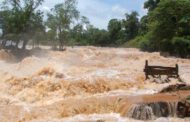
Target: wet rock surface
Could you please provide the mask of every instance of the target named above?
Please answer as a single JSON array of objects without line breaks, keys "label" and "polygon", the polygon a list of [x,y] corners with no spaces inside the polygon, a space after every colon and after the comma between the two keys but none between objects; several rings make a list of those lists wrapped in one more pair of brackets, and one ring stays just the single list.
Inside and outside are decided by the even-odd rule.
[{"label": "wet rock surface", "polygon": [[175,92],[181,90],[190,90],[190,85],[183,83],[182,84],[178,84],[170,85],[165,88],[164,88],[159,92],[162,93],[171,92]]},{"label": "wet rock surface", "polygon": [[189,96],[185,99],[181,100],[178,104],[177,111],[178,109],[178,117],[182,117],[182,118],[186,117],[190,117],[190,96]]},{"label": "wet rock surface", "polygon": [[127,114],[127,117],[133,118],[139,120],[152,120],[156,118],[165,117],[177,117],[181,118],[190,117],[190,96],[187,97],[178,101],[172,102],[158,102],[143,104],[145,103],[139,104],[135,104],[131,106]]},{"label": "wet rock surface", "polygon": [[[140,104],[136,105],[136,104],[131,107],[127,116],[138,120],[151,120],[156,118],[165,117],[179,117],[181,118],[190,117],[190,96],[187,97],[182,99],[180,95],[178,95],[179,97],[179,101],[173,102],[160,102],[154,103]],[[190,85],[189,85],[185,83],[179,83],[181,84],[176,84],[170,85],[164,88],[159,92],[162,93],[170,93],[179,91],[183,90],[184,91],[189,91],[190,89]]]}]

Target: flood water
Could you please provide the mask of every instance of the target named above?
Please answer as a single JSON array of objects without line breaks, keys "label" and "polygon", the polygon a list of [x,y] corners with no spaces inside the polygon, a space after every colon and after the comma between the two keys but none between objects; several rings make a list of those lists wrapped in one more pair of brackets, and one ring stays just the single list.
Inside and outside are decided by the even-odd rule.
[{"label": "flood water", "polygon": [[[34,51],[33,55],[26,57],[19,61],[17,60],[15,56],[8,52],[0,49],[0,118],[1,122],[84,122],[142,122],[144,117],[148,118],[150,122],[154,121],[157,122],[190,122],[189,118],[182,119],[175,117],[175,104],[180,98],[190,95],[190,91],[176,93],[156,94],[164,88],[172,84],[176,84],[178,79],[171,79],[171,81],[166,83],[164,80],[150,78],[149,80],[145,80],[144,72],[145,60],[149,60],[151,65],[174,66],[179,63],[179,71],[181,79],[186,83],[190,83],[190,60],[171,57],[167,58],[163,57],[158,53],[152,53],[142,52],[136,49],[114,48],[86,47],[76,47],[72,48],[68,47],[66,51],[62,52],[46,50],[47,51]],[[164,117],[160,115],[164,114],[158,110],[165,105],[169,114]],[[165,104],[158,103],[165,100]]]}]

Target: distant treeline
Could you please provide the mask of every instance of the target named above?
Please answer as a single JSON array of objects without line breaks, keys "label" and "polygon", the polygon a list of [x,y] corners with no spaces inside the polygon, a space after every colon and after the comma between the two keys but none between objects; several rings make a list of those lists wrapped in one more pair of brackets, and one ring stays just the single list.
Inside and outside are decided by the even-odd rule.
[{"label": "distant treeline", "polygon": [[[114,47],[136,47],[142,50],[147,51],[155,51],[166,52],[172,55],[187,58],[190,54],[190,0],[147,0],[144,4],[144,8],[148,10],[148,14],[144,16],[140,19],[138,17],[138,13],[134,11],[130,13],[126,13],[122,20],[112,19],[109,21],[107,30],[97,28],[91,25],[87,17],[81,16],[79,11],[77,9],[77,0],[66,0],[62,3],[55,5],[47,15],[45,14],[38,8],[43,4],[44,0],[3,0],[0,4],[0,27],[2,31],[1,39],[0,40],[1,48],[18,48],[21,43],[24,50],[29,42],[34,47],[41,45],[51,45],[53,49],[58,49],[63,50],[64,46],[69,45],[71,46],[78,45],[111,46]],[[44,16],[46,16],[47,19],[44,19]]]}]

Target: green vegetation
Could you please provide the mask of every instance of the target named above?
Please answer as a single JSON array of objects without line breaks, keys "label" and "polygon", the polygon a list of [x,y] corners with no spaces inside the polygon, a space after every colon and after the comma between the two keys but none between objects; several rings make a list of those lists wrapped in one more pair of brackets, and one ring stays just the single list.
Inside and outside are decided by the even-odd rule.
[{"label": "green vegetation", "polygon": [[[134,47],[139,48],[144,51],[155,51],[166,52],[172,55],[182,57],[184,58],[189,57],[190,53],[190,0],[147,0],[144,4],[144,8],[148,10],[147,14],[139,19],[138,13],[134,11],[130,13],[126,13],[122,20],[112,18],[109,22],[107,30],[102,30],[95,27],[91,25],[87,17],[82,16],[77,9],[77,0],[66,0],[62,3],[55,5],[47,15],[46,15],[41,11],[39,10],[39,6],[43,4],[44,0],[3,0],[0,4],[0,27],[3,33],[0,39],[1,48],[19,48],[18,44],[22,43],[22,49],[25,49],[28,42],[32,42],[33,48],[41,44],[47,45],[51,45],[53,49],[58,49],[59,45],[59,50],[63,50],[64,46],[68,45],[72,46],[77,45],[86,45],[103,46],[126,47]],[[11,45],[6,44],[11,40]],[[46,20],[43,16],[47,16]]]},{"label": "green vegetation", "polygon": [[189,27],[190,29],[190,13],[187,11],[190,11],[190,1],[188,0],[161,0],[153,11],[149,11],[148,16],[149,21],[148,22],[149,29],[145,37],[146,37],[147,42],[142,45],[143,49],[147,49],[146,48],[147,45],[149,47],[148,51],[160,51],[169,52],[170,54],[177,55],[183,57],[189,54],[190,54],[189,46],[190,42],[189,38],[188,37],[190,33]]},{"label": "green vegetation", "polygon": [[149,10],[147,15],[141,18],[138,36],[137,36],[126,44],[127,46],[140,47],[140,49],[144,50],[145,51],[155,51],[166,52],[172,55],[185,58],[189,56],[190,54],[190,36],[189,38],[190,32],[190,13],[187,11],[190,11],[190,1],[188,0],[149,0],[145,3],[144,7],[148,9]]},{"label": "green vegetation", "polygon": [[5,0],[2,4],[0,15],[1,25],[0,23],[3,32],[2,37],[3,41],[1,46],[4,47],[6,46],[6,41],[9,40],[13,41],[15,43],[15,47],[17,48],[20,41],[24,42],[22,48],[25,49],[27,42],[28,44],[29,39],[33,39],[34,36],[36,38],[39,33],[41,33],[45,32],[44,29],[45,29],[43,25],[43,18],[42,12],[37,10],[38,6],[39,6],[42,4],[43,0],[24,0],[20,1],[16,0]]},{"label": "green vegetation", "polygon": [[59,49],[62,50],[65,43],[68,37],[69,30],[70,28],[70,24],[73,23],[74,19],[78,19],[79,17],[79,13],[76,9],[76,1],[74,0],[67,0],[62,4],[58,4],[52,9],[51,13],[48,13],[48,18],[46,24],[49,29],[50,32],[54,33],[52,38],[54,38],[58,40],[59,42]]}]

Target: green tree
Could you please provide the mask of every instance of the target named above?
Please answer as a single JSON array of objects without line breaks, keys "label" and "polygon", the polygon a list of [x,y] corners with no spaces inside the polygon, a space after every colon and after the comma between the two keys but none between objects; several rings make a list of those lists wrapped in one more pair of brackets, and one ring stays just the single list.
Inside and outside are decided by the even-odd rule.
[{"label": "green tree", "polygon": [[188,55],[190,55],[190,37],[174,37],[172,40],[171,44],[172,46],[172,53],[174,53],[176,55],[184,58]]},{"label": "green tree", "polygon": [[108,28],[109,36],[111,42],[109,43],[116,44],[118,40],[122,38],[121,36],[122,26],[122,22],[119,20],[115,19],[111,19],[108,24]]},{"label": "green tree", "polygon": [[[190,29],[189,31],[190,25],[190,12],[189,14],[190,8],[190,1],[188,0],[161,0],[159,4],[154,10],[150,12],[148,17],[149,19],[149,30],[146,36],[148,41],[147,43],[145,44],[149,46],[149,49],[155,49],[151,51],[163,51],[170,52],[170,54],[176,54],[184,57],[184,55],[182,55],[182,52],[187,55],[187,51],[190,54],[189,50],[187,49],[188,45],[189,38],[185,38],[190,35]],[[185,48],[184,51],[180,51],[180,47],[181,48]]]},{"label": "green tree", "polygon": [[138,34],[139,26],[139,24],[138,13],[134,11],[130,14],[125,14],[126,18],[127,19],[123,20],[123,22],[125,30],[126,40],[128,41],[135,38]]},{"label": "green tree", "polygon": [[153,11],[158,5],[160,1],[161,0],[147,0],[144,4],[144,8],[148,9],[149,11]]},{"label": "green tree", "polygon": [[46,35],[46,39],[48,43],[49,41],[49,43],[52,47],[52,49],[56,49],[57,47],[57,41],[58,43],[57,38],[55,35],[56,35],[56,31],[54,30],[47,30]]},{"label": "green tree", "polygon": [[83,16],[81,17],[80,17],[79,21],[71,30],[71,31],[70,35],[74,42],[71,43],[73,43],[72,46],[75,42],[75,44],[84,44],[84,45],[88,43],[86,39],[87,28],[90,24],[90,23],[87,17]]},{"label": "green tree", "polygon": [[5,35],[7,30],[7,26],[8,24],[7,23],[9,12],[8,10],[1,10],[0,13],[0,28],[2,32],[1,39],[3,40],[1,44],[1,47],[4,48],[6,44],[6,40],[4,40]]},{"label": "green tree", "polygon": [[84,38],[85,44],[86,45],[102,46],[108,46],[109,42],[109,36],[107,31],[105,30],[101,30],[92,26],[93,25],[88,25],[87,30],[86,30]]},{"label": "green tree", "polygon": [[146,15],[142,17],[140,21],[139,30],[139,34],[141,35],[145,35],[148,31],[148,26],[149,22],[148,19],[148,15]]},{"label": "green tree", "polygon": [[190,12],[189,14],[190,8],[190,1],[188,0],[162,0],[157,8],[151,13],[150,14],[150,20],[153,21],[149,24],[151,24],[150,29],[151,36],[149,37],[153,39],[155,43],[155,47],[159,50],[162,48],[158,46],[161,46],[163,42],[161,41],[166,40],[170,41],[173,37],[178,36],[186,36],[190,34],[190,30],[186,28],[190,28],[190,21],[189,23],[190,17]]},{"label": "green tree", "polygon": [[42,19],[42,14],[37,8],[42,4],[43,0],[5,0],[3,1],[2,10],[4,13],[2,19],[3,17],[3,33],[4,37],[11,37],[8,35],[14,35],[15,39],[15,40],[12,41],[16,41],[17,45],[22,39],[23,43],[23,47],[21,48],[25,49],[27,43],[32,37],[35,31],[35,29],[41,29],[43,28]]},{"label": "green tree", "polygon": [[48,18],[46,24],[49,29],[57,33],[55,34],[57,35],[53,35],[58,38],[59,44],[59,49],[62,50],[63,50],[63,47],[67,39],[71,24],[73,23],[75,19],[78,19],[79,15],[79,13],[76,6],[77,4],[76,0],[65,0],[63,4],[58,4],[52,9],[51,13],[48,14]]}]

